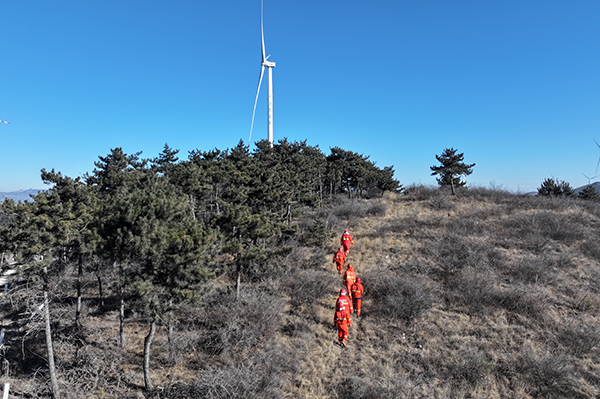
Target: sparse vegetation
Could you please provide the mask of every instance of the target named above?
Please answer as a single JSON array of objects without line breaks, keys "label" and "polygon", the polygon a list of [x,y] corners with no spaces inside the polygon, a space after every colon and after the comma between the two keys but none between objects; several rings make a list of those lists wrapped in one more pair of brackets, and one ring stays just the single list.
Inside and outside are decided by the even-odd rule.
[{"label": "sparse vegetation", "polygon": [[[292,234],[256,239],[257,257],[245,266],[238,299],[231,275],[236,253],[217,252],[209,265],[216,276],[203,284],[199,301],[183,301],[160,315],[150,359],[154,389],[145,392],[141,362],[148,315],[143,307],[129,306],[125,316],[125,346],[119,348],[117,265],[107,264],[100,268],[90,261],[82,278],[81,327],[75,323],[78,262],[65,261],[49,274],[52,326],[59,383],[64,397],[146,398],[312,398],[517,398],[597,398],[600,394],[600,243],[600,203],[565,197],[521,196],[498,190],[471,188],[457,197],[432,187],[410,186],[402,193],[385,194],[382,198],[365,199],[336,194],[331,203],[292,209]],[[33,280],[22,280],[11,286],[3,312],[7,335],[3,349],[3,379],[11,383],[12,398],[49,398],[42,319],[36,316],[19,328],[39,306],[41,298]],[[353,320],[347,349],[335,345],[336,333],[332,322],[333,306],[341,283],[331,259],[344,227],[350,227],[355,243],[348,257],[365,287],[362,318]],[[275,242],[290,249],[270,259],[260,258]],[[97,275],[105,282],[104,295],[99,296]],[[254,253],[254,247],[245,247],[240,254]]]}]

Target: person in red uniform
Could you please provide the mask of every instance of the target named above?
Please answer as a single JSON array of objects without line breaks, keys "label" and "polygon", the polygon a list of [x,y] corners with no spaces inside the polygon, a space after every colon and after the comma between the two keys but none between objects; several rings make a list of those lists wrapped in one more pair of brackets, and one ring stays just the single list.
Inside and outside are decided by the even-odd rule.
[{"label": "person in red uniform", "polygon": [[346,253],[346,255],[349,253],[351,245],[355,244],[354,243],[352,237],[348,231],[349,230],[345,230],[341,238],[341,244],[344,249]]},{"label": "person in red uniform", "polygon": [[346,313],[351,325],[351,315],[353,310],[352,306],[352,302],[350,298],[346,289],[342,288],[340,292],[339,296],[336,302],[335,311],[342,311],[346,312]]},{"label": "person in red uniform", "polygon": [[364,291],[363,285],[361,283],[361,279],[362,278],[358,277],[353,285],[352,284],[351,291],[352,299],[354,311],[357,315],[359,318],[361,314],[361,302]]},{"label": "person in red uniform", "polygon": [[356,280],[356,276],[352,265],[348,263],[348,266],[343,278],[344,282],[346,286],[346,289],[349,295],[351,295],[351,288],[353,284],[354,284]]},{"label": "person in red uniform", "polygon": [[338,332],[338,338],[340,346],[345,347],[345,344],[348,339],[349,335],[348,329],[350,324],[350,322],[345,311],[336,311],[334,318],[334,323],[337,328]]},{"label": "person in red uniform", "polygon": [[344,252],[342,247],[340,247],[338,251],[336,253],[333,259],[333,262],[336,263],[339,274],[342,275],[343,273],[343,268],[344,264],[346,261],[346,255]]},{"label": "person in red uniform", "polygon": [[338,339],[341,346],[344,347],[345,343],[348,339],[349,335],[349,331],[348,330],[352,323],[351,320],[352,307],[350,298],[347,295],[346,289],[342,288],[340,291],[340,294],[336,302],[335,314],[334,315],[334,323],[337,328],[338,332]]}]

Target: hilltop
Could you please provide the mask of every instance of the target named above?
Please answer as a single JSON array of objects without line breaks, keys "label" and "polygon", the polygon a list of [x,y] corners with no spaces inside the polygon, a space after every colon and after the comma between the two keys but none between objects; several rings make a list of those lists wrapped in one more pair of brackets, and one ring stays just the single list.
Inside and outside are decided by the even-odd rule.
[{"label": "hilltop", "polygon": [[[171,334],[165,322],[159,328],[153,350],[153,377],[158,387],[148,398],[280,398],[438,398],[463,397],[512,398],[561,397],[596,398],[600,393],[600,330],[599,203],[578,200],[519,196],[499,191],[469,188],[452,197],[442,190],[410,186],[404,194],[388,194],[379,199],[351,201],[341,198],[337,205],[304,216],[298,223],[308,225],[320,218],[326,219],[327,239],[317,246],[299,243],[285,261],[292,267],[289,273],[242,284],[237,302],[233,283],[225,274],[214,281],[201,306],[181,307]],[[116,311],[100,305],[92,275],[86,285],[84,328],[79,331],[71,329],[74,310],[70,296],[56,296],[52,305],[59,375],[64,397],[142,397],[141,355],[146,327],[136,314],[129,314],[126,325],[127,345],[119,351]],[[338,347],[331,317],[340,282],[331,259],[345,227],[353,234],[355,243],[348,258],[365,284],[364,317],[354,321],[347,349]],[[5,350],[14,397],[47,397],[47,387],[30,379],[46,366],[42,354],[41,319],[23,328],[9,327],[12,337]],[[17,303],[28,295],[21,289],[10,296],[12,305],[3,314],[17,322]],[[68,274],[60,284],[69,286],[75,274]],[[26,343],[27,352],[21,353],[21,340]]]}]

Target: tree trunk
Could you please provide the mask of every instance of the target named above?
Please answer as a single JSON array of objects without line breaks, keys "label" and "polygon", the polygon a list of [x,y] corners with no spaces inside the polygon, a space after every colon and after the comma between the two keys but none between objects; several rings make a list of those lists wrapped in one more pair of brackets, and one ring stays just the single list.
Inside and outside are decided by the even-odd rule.
[{"label": "tree trunk", "polygon": [[146,391],[151,391],[154,389],[150,373],[150,351],[156,328],[156,322],[153,320],[150,324],[150,330],[144,341],[144,359],[143,370],[145,387]]},{"label": "tree trunk", "polygon": [[124,329],[125,307],[125,302],[123,296],[123,290],[124,289],[120,288],[120,297],[119,324],[119,328],[120,346],[122,349],[125,345],[125,333]]},{"label": "tree trunk", "polygon": [[452,174],[450,179],[451,183],[451,191],[452,195],[455,195],[455,190],[453,181],[454,179],[453,180],[453,176]]},{"label": "tree trunk", "polygon": [[83,256],[80,252],[78,262],[77,290],[77,300],[76,307],[75,322],[77,327],[81,327],[81,322],[80,317],[81,319],[82,301],[82,286],[83,264]]},{"label": "tree trunk", "polygon": [[192,209],[192,212],[193,220],[196,221],[195,205],[196,203],[195,197],[191,194],[188,196],[190,197],[190,201]]},{"label": "tree trunk", "polygon": [[97,276],[99,294],[100,304],[101,308],[104,308],[105,305],[104,300],[103,293],[103,289],[102,280],[100,275],[99,270],[96,270],[96,278]]},{"label": "tree trunk", "polygon": [[44,288],[43,292],[44,298],[44,308],[45,330],[46,341],[49,371],[51,383],[52,391],[52,395],[54,399],[60,399],[60,395],[54,360],[52,341],[49,309],[47,275],[47,269],[48,268],[44,267]]},{"label": "tree trunk", "polygon": [[241,279],[241,266],[239,258],[238,258],[236,262],[237,279],[236,280],[236,301],[239,300],[240,291]]},{"label": "tree trunk", "polygon": [[320,197],[319,205],[319,209],[321,209],[323,200],[323,189],[322,174],[320,168],[319,170],[319,199]]},{"label": "tree trunk", "polygon": [[239,300],[240,291],[241,279],[241,272],[238,268],[237,276],[236,287],[236,300]]},{"label": "tree trunk", "polygon": [[124,275],[124,271],[122,262],[119,262],[119,276],[121,281],[119,284],[119,299],[120,303],[119,310],[119,343],[122,349],[125,345],[125,334],[124,327],[125,311],[124,288],[123,281]]}]

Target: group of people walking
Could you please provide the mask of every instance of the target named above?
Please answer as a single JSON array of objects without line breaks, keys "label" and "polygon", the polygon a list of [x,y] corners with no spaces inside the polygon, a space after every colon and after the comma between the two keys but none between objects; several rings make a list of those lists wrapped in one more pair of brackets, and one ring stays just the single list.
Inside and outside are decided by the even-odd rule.
[{"label": "group of people walking", "polygon": [[349,336],[349,328],[352,324],[352,314],[356,312],[357,318],[361,316],[361,303],[364,292],[360,277],[356,277],[352,264],[349,263],[344,273],[344,266],[350,251],[350,247],[354,244],[352,237],[346,229],[341,238],[341,245],[334,256],[333,261],[336,265],[340,276],[343,276],[343,284],[345,287],[340,290],[340,294],[336,302],[335,309],[334,322],[338,331],[338,338],[340,346],[344,347]]}]

